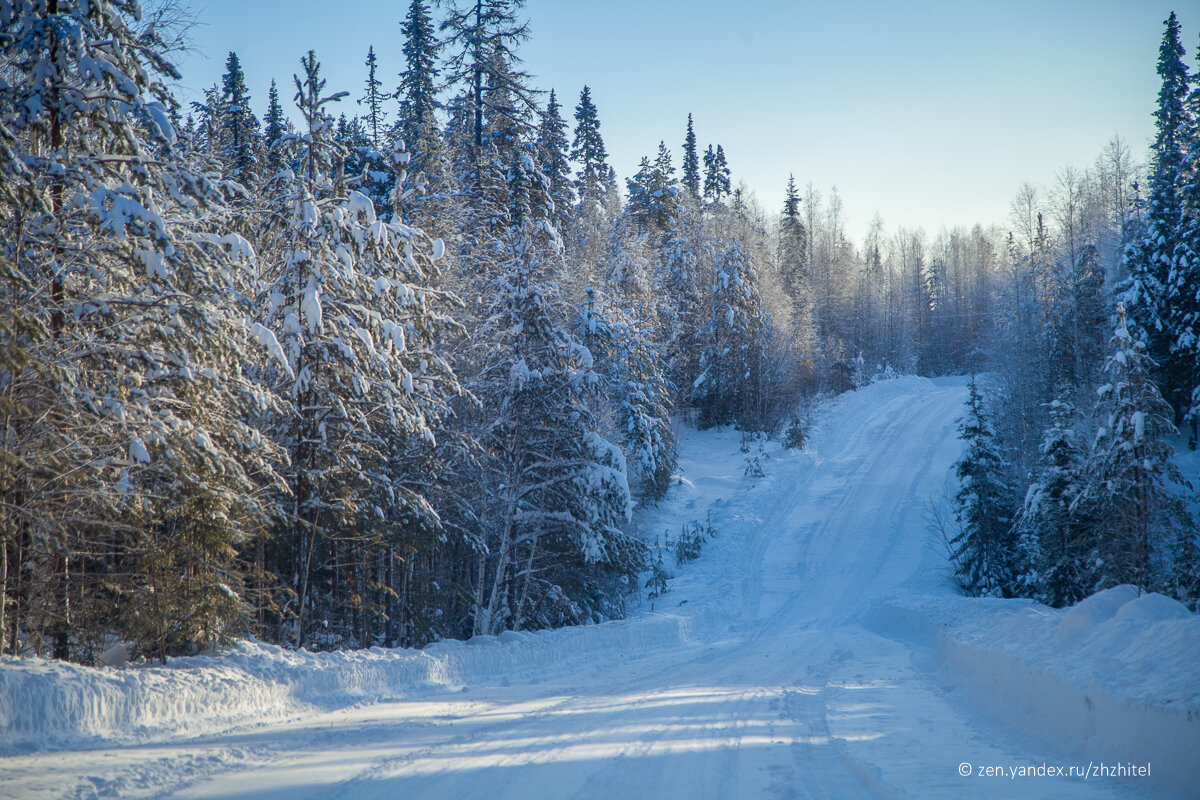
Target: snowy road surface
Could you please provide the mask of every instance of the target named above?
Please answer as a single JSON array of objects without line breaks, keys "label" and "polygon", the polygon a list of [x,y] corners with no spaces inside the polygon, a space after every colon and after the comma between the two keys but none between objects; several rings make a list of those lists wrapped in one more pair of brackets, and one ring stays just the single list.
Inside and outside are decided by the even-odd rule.
[{"label": "snowy road surface", "polygon": [[[1135,783],[1044,777],[979,777],[978,768],[1073,764],[1058,749],[1045,750],[1031,733],[992,721],[929,668],[930,651],[870,619],[881,599],[899,594],[947,592],[945,570],[924,524],[928,499],[939,492],[960,449],[954,425],[966,394],[961,383],[912,380],[846,397],[830,411],[806,452],[763,452],[764,479],[749,481],[736,433],[696,437],[684,452],[683,474],[688,478],[675,499],[648,513],[642,524],[669,530],[708,511],[719,532],[698,561],[680,570],[668,593],[628,620],[585,629],[480,640],[458,649],[544,648],[548,655],[509,672],[500,669],[379,701],[189,737],[162,737],[0,758],[0,797],[340,798],[595,798],[1116,797],[1139,791]],[[641,645],[583,647],[597,637]]]}]

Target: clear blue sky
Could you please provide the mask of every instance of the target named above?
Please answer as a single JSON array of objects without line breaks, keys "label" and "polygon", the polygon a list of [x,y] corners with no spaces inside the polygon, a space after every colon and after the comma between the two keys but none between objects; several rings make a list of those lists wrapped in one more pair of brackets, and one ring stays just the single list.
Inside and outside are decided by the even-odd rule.
[{"label": "clear blue sky", "polygon": [[[789,171],[802,187],[809,181],[826,196],[837,185],[856,241],[877,211],[888,228],[1006,222],[1009,201],[1023,180],[1048,185],[1064,164],[1087,165],[1114,134],[1122,135],[1142,161],[1153,132],[1157,51],[1165,19],[1173,7],[1179,14],[1189,66],[1194,68],[1200,28],[1197,0],[1026,0],[846,2],[793,0],[527,0],[533,36],[520,51],[539,88],[555,89],[569,114],[584,83],[591,86],[612,164],[623,179],[664,139],[678,159],[689,111],[702,149],[709,142],[723,144],[735,181],[744,180],[768,210],[778,210]],[[400,25],[407,0],[194,0],[201,24],[192,33],[197,52],[179,60],[184,76],[181,99],[197,99],[202,88],[219,80],[228,50],[238,51],[260,117],[272,76],[287,103],[301,54],[315,48],[330,88],[361,96],[367,47],[374,44],[385,88],[393,88],[402,65]]]}]

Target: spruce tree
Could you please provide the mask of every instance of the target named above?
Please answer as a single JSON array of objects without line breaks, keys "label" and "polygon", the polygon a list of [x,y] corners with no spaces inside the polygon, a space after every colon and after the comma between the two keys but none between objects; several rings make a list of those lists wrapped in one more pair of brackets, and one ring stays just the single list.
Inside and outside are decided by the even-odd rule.
[{"label": "spruce tree", "polygon": [[269,174],[265,177],[270,177],[285,165],[277,144],[281,138],[288,130],[288,123],[279,100],[278,90],[274,79],[272,78],[268,94],[268,104],[267,111],[264,117],[264,135],[267,152],[266,160]]},{"label": "spruce tree", "polygon": [[1187,420],[1190,428],[1189,445],[1195,448],[1200,428],[1200,180],[1200,72],[1193,76],[1193,87],[1187,99],[1188,123],[1183,165],[1180,175],[1180,216],[1168,288],[1172,318],[1172,356],[1180,362],[1179,373],[1186,381],[1180,390],[1190,393]]},{"label": "spruce tree", "polygon": [[664,232],[672,227],[678,203],[677,199],[679,190],[669,150],[661,141],[654,162],[647,157],[642,159],[636,174],[626,181],[628,194],[628,213],[641,227],[643,231]]},{"label": "spruce tree", "polygon": [[1087,518],[1083,508],[1071,509],[1080,491],[1086,453],[1076,431],[1078,416],[1070,401],[1070,389],[1064,388],[1049,406],[1051,423],[1044,432],[1037,480],[1030,487],[1016,525],[1021,564],[1017,584],[1020,593],[1055,607],[1071,605],[1087,596],[1094,585],[1095,522]]},{"label": "spruce tree", "polygon": [[692,385],[692,400],[699,408],[698,424],[703,428],[736,423],[744,429],[754,429],[761,421],[760,409],[763,350],[766,340],[767,321],[764,315],[757,274],[746,251],[738,241],[727,246],[717,259],[711,285],[710,304],[702,336],[704,346],[700,361],[701,373]]},{"label": "spruce tree", "polygon": [[783,289],[791,301],[793,313],[793,322],[799,327],[812,318],[812,289],[807,260],[808,246],[808,233],[801,218],[801,200],[793,176],[789,175],[783,211],[779,221],[778,258],[778,269]]},{"label": "spruce tree", "polygon": [[447,84],[466,89],[472,123],[472,145],[481,154],[487,129],[501,130],[514,124],[524,134],[535,106],[529,74],[519,69],[521,62],[516,48],[529,36],[529,24],[518,19],[525,0],[469,0],[464,4],[452,4],[440,27],[447,35],[446,44],[452,51],[446,62]]},{"label": "spruce tree", "polygon": [[689,112],[685,138],[683,146],[682,177],[682,185],[690,194],[692,198],[699,199],[701,191],[699,163],[696,137],[694,132],[692,116]]},{"label": "spruce tree", "polygon": [[594,213],[604,206],[604,183],[609,171],[607,160],[608,155],[600,131],[600,122],[597,109],[592,100],[589,86],[584,86],[574,113],[576,123],[569,157],[578,165],[577,192],[581,205],[586,213]]},{"label": "spruce tree", "polygon": [[955,469],[960,485],[955,500],[955,515],[959,529],[950,541],[952,561],[959,583],[967,594],[978,596],[1010,597],[1014,594],[1017,565],[1011,511],[1012,494],[1005,480],[1005,461],[996,444],[995,433],[985,412],[983,397],[973,376],[968,385],[967,411],[959,425],[960,438],[966,442],[966,450]]},{"label": "spruce tree", "polygon": [[1176,410],[1185,410],[1190,404],[1190,385],[1184,389],[1189,368],[1171,352],[1178,332],[1173,327],[1181,322],[1173,306],[1184,298],[1171,290],[1171,268],[1178,240],[1181,205],[1180,179],[1189,120],[1187,107],[1188,79],[1178,21],[1173,11],[1168,19],[1159,52],[1157,71],[1162,81],[1155,113],[1156,130],[1147,203],[1144,235],[1126,253],[1125,262],[1130,275],[1123,297],[1133,322],[1146,334],[1147,353],[1160,369],[1159,386]]},{"label": "spruce tree", "polygon": [[1149,376],[1152,363],[1144,342],[1129,333],[1123,306],[1118,306],[1118,323],[1110,342],[1111,354],[1105,368],[1110,381],[1099,388],[1095,414],[1098,430],[1086,468],[1087,480],[1072,506],[1095,521],[1097,546],[1093,556],[1096,566],[1096,590],[1127,582],[1149,591],[1168,588],[1170,569],[1164,562],[1171,550],[1195,536],[1195,524],[1176,487],[1191,488],[1171,459],[1174,450],[1165,438],[1177,434],[1170,408]]},{"label": "spruce tree", "polygon": [[560,114],[561,106],[557,101],[555,92],[551,90],[546,109],[541,114],[536,147],[539,167],[548,181],[550,198],[554,204],[550,220],[561,233],[565,232],[575,200],[575,191],[572,183],[568,158],[567,125]]},{"label": "spruce tree", "polygon": [[226,71],[222,78],[222,87],[220,115],[222,132],[222,155],[230,176],[245,182],[253,182],[256,177],[254,173],[257,157],[259,124],[250,106],[250,98],[237,54],[230,51],[226,63]]},{"label": "spruce tree", "polygon": [[722,146],[718,144],[715,151],[710,144],[704,156],[704,167],[705,171],[704,186],[704,197],[714,203],[720,203],[724,197],[728,197],[731,193],[730,173]]},{"label": "spruce tree", "polygon": [[[652,339],[652,325],[623,297],[618,285],[613,285],[606,299],[599,299],[595,290],[589,287],[580,315],[581,340],[597,361],[597,371],[602,377],[607,401],[617,412],[617,431],[626,455],[631,486],[639,496],[655,500],[662,498],[669,487],[676,460],[675,442],[670,423],[671,394],[673,389],[666,378],[661,352]],[[627,264],[618,281],[626,286],[640,283],[637,277],[629,275],[631,264]]]},{"label": "spruce tree", "polygon": [[620,610],[620,577],[627,579],[641,568],[645,550],[619,529],[631,509],[624,459],[619,449],[601,437],[587,402],[600,386],[589,351],[557,320],[555,287],[543,279],[549,263],[558,257],[562,248],[552,226],[544,225],[549,210],[546,181],[524,144],[509,166],[505,272],[492,286],[493,301],[485,328],[488,361],[473,392],[485,403],[486,427],[482,438],[496,489],[489,497],[485,514],[489,554],[481,554],[474,632],[494,634],[509,628],[544,627],[601,619]]},{"label": "spruce tree", "polygon": [[438,38],[427,0],[411,0],[406,16],[401,25],[404,42],[402,49],[406,65],[395,94],[400,102],[392,139],[402,140],[411,157],[409,172],[412,180],[428,183],[431,190],[438,192],[445,191],[439,128],[436,117],[439,70],[439,55],[442,45]]},{"label": "spruce tree", "polygon": [[374,52],[373,46],[369,46],[367,57],[365,63],[367,70],[363,96],[357,101],[361,105],[365,105],[367,110],[366,119],[366,128],[370,135],[370,141],[372,148],[378,151],[382,150],[382,142],[380,132],[384,125],[385,119],[383,108],[383,103],[385,96],[381,91],[382,83],[376,78],[377,64],[377,58]]},{"label": "spruce tree", "polygon": [[708,300],[711,283],[710,265],[717,259],[713,244],[703,227],[704,221],[699,210],[691,204],[682,204],[678,210],[675,224],[668,230],[659,249],[661,259],[660,278],[663,291],[659,293],[657,315],[661,322],[667,377],[678,393],[675,403],[682,405],[690,402],[691,386],[701,373],[700,360],[705,345],[703,331],[709,308]]}]

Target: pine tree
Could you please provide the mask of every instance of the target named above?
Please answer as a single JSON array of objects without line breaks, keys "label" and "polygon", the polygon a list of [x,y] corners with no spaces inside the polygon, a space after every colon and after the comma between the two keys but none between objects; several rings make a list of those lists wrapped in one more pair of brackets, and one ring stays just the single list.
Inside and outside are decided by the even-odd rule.
[{"label": "pine tree", "polygon": [[1169,570],[1162,562],[1166,553],[1195,534],[1195,523],[1173,485],[1191,489],[1171,459],[1173,449],[1164,438],[1176,434],[1171,409],[1150,378],[1151,360],[1144,342],[1130,335],[1122,306],[1118,305],[1118,323],[1109,345],[1112,353],[1105,367],[1110,381],[1099,388],[1095,417],[1099,429],[1086,467],[1087,480],[1071,508],[1086,513],[1097,525],[1095,561],[1097,578],[1096,590],[1127,582],[1149,591],[1167,587]]},{"label": "pine tree", "polygon": [[690,194],[692,198],[699,199],[701,190],[700,182],[699,161],[696,137],[694,132],[692,116],[689,112],[685,138],[683,146],[682,179],[682,185]]},{"label": "pine tree", "polygon": [[955,468],[960,484],[955,509],[958,531],[950,541],[951,557],[959,583],[968,594],[979,596],[1011,597],[1015,589],[1016,552],[1010,508],[1011,492],[1005,481],[1005,462],[995,442],[995,434],[984,409],[983,398],[973,377],[968,386],[967,412],[959,424],[960,438],[966,442],[966,451]]}]

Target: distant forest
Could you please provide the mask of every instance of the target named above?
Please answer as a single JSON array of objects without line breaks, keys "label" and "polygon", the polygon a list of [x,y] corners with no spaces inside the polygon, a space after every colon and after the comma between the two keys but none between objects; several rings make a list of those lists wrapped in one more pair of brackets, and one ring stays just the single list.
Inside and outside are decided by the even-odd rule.
[{"label": "distant forest", "polygon": [[167,85],[180,77],[170,61],[187,37],[169,3],[144,14],[134,0],[8,0],[0,9],[0,651],[90,662],[119,641],[145,659],[200,652],[244,635],[303,649],[416,646],[439,639],[619,618],[650,568],[650,550],[631,525],[632,511],[664,497],[673,479],[677,425],[734,426],[748,438],[781,435],[800,445],[813,399],[898,374],[975,374],[962,426],[961,487],[941,528],[964,590],[1062,605],[1119,582],[1166,592],[1195,606],[1200,593],[1200,557],[1188,483],[1169,459],[1180,426],[1194,447],[1200,406],[1200,80],[1188,74],[1175,15],[1168,20],[1159,59],[1158,139],[1144,169],[1118,137],[1086,167],[1064,166],[1048,188],[1021,186],[1006,227],[888,231],[877,218],[860,244],[849,241],[840,198],[780,175],[780,210],[768,211],[735,181],[737,154],[702,141],[689,115],[622,181],[607,162],[601,115],[586,86],[564,104],[522,70],[523,0],[411,1],[399,26],[405,71],[380,76],[374,47],[366,53],[360,87],[327,87],[316,52],[303,53],[256,99],[235,52],[201,103],[180,104]]}]

